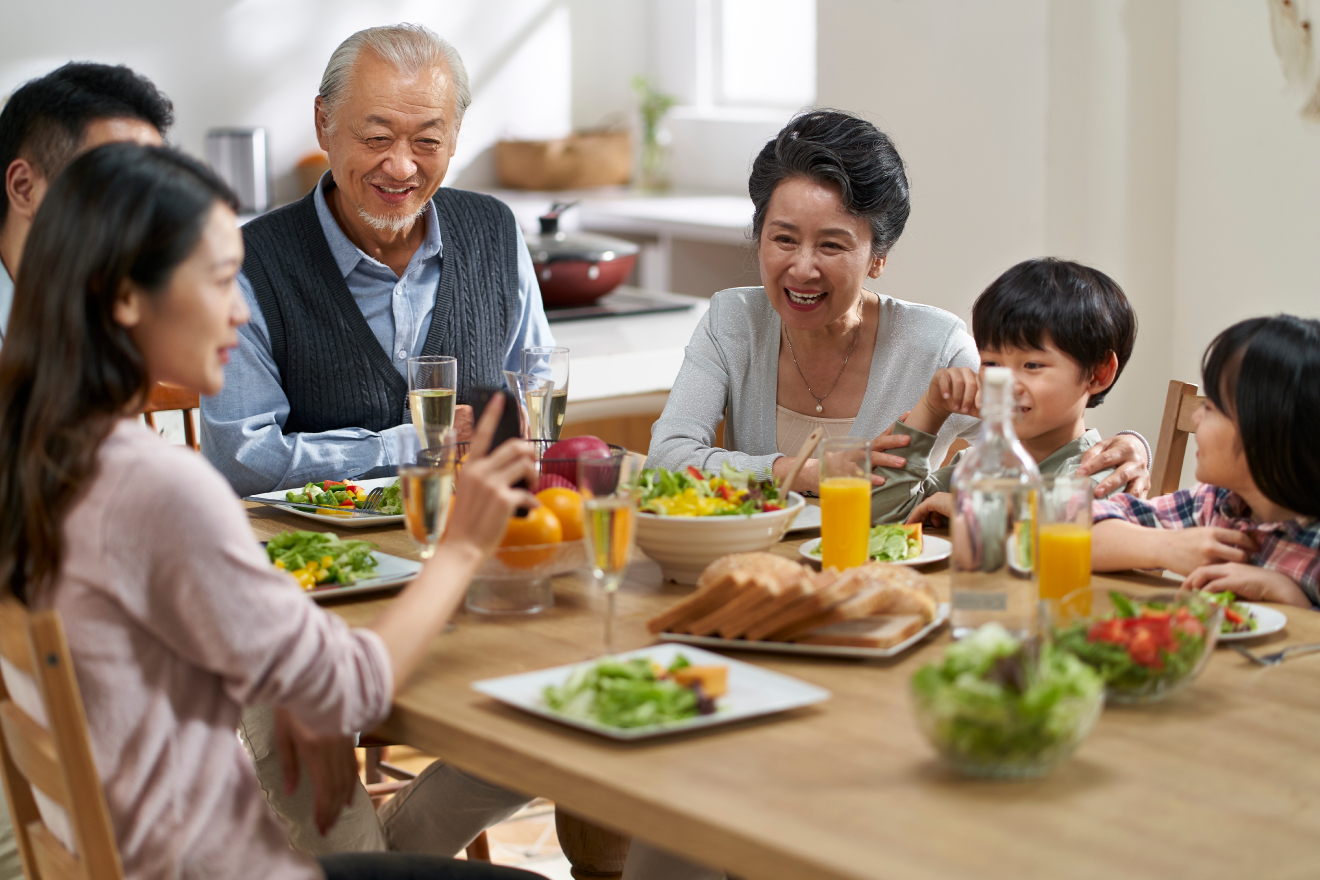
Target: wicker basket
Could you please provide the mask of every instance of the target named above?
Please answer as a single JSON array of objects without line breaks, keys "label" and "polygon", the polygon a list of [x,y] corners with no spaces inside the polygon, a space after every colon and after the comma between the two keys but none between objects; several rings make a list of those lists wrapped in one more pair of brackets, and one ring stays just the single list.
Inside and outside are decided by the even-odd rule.
[{"label": "wicker basket", "polygon": [[627,184],[631,177],[632,157],[631,138],[627,131],[579,132],[562,139],[543,141],[501,141],[496,144],[495,155],[497,174],[501,185],[508,188],[532,190],[559,190],[598,186]]}]

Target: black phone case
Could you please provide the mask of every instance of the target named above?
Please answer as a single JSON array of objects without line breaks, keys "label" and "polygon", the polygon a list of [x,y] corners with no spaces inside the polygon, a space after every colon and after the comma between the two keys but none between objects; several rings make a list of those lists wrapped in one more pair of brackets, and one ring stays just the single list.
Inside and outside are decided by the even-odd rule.
[{"label": "black phone case", "polygon": [[[479,421],[491,399],[496,396],[503,396],[504,406],[491,446],[491,450],[498,448],[502,443],[511,438],[521,438],[521,430],[517,400],[513,393],[506,388],[479,387],[473,390],[472,401],[475,419]],[[528,509],[521,506],[515,511],[515,515],[521,517],[526,516]],[[520,480],[515,487],[529,490],[526,480]]]}]

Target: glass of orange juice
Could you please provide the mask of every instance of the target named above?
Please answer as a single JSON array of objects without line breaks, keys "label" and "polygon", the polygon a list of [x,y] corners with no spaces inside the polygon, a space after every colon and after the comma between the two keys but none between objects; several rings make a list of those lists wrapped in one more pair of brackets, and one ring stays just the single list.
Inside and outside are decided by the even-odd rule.
[{"label": "glass of orange juice", "polygon": [[1070,475],[1044,478],[1037,516],[1039,594],[1042,601],[1057,609],[1058,601],[1070,593],[1089,586],[1091,577],[1091,504],[1093,484],[1089,478]]},{"label": "glass of orange juice", "polygon": [[870,442],[863,438],[846,437],[825,440],[820,447],[821,555],[823,569],[833,567],[842,570],[864,564],[867,560],[871,521]]}]

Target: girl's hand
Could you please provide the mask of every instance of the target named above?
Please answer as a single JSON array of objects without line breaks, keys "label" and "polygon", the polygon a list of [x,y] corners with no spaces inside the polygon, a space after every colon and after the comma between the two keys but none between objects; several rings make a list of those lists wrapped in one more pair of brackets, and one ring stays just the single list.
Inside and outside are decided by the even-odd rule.
[{"label": "girl's hand", "polygon": [[1121,434],[1104,440],[1084,452],[1076,472],[1078,476],[1086,476],[1113,467],[1115,471],[1095,486],[1095,498],[1104,498],[1120,486],[1127,485],[1125,492],[1139,498],[1145,498],[1150,490],[1150,474],[1147,464],[1146,448],[1137,437],[1130,434]]},{"label": "girl's hand", "polygon": [[1218,592],[1232,591],[1239,599],[1287,604],[1305,608],[1311,608],[1311,602],[1302,589],[1288,576],[1279,572],[1247,564],[1237,563],[1222,563],[1200,566],[1191,572],[1182,584],[1184,589]]},{"label": "girl's hand", "polygon": [[1160,535],[1162,567],[1180,574],[1186,575],[1203,566],[1216,565],[1220,563],[1248,563],[1255,549],[1255,541],[1250,535],[1230,529],[1210,527],[1198,527],[1180,530],[1164,530]]},{"label": "girl's hand", "polygon": [[922,501],[907,518],[906,523],[914,523],[921,522],[933,528],[942,528],[948,525],[952,515],[952,508],[951,493],[941,492],[930,496]]},{"label": "girl's hand", "polygon": [[503,536],[509,519],[516,508],[537,506],[538,502],[531,493],[511,485],[522,479],[535,480],[535,458],[531,445],[512,438],[487,456],[503,407],[503,396],[491,398],[476,428],[467,458],[458,474],[445,544],[468,543],[484,556],[494,551]]}]

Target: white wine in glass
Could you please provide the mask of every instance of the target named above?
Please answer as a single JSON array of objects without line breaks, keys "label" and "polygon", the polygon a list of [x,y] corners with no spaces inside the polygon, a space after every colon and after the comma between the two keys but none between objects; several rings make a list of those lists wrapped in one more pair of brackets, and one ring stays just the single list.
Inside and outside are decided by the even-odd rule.
[{"label": "white wine in glass", "polygon": [[451,462],[448,466],[420,464],[404,466],[399,469],[401,497],[407,531],[417,545],[422,559],[428,559],[433,555],[446,526],[454,487],[454,469]]},{"label": "white wine in glass", "polygon": [[624,576],[630,557],[635,533],[638,496],[634,471],[625,453],[602,457],[584,457],[579,460],[579,485],[584,501],[584,536],[595,581],[605,594],[606,602],[604,641],[606,655],[614,654],[614,637],[615,597]]},{"label": "white wine in glass", "polygon": [[422,389],[409,391],[408,396],[413,423],[424,448],[433,448],[441,445],[453,428],[456,402],[456,391],[449,389]]},{"label": "white wine in glass", "polygon": [[522,372],[551,380],[554,384],[554,390],[549,402],[546,439],[557,441],[562,430],[566,410],[569,376],[569,349],[565,347],[529,347],[522,350]]}]

